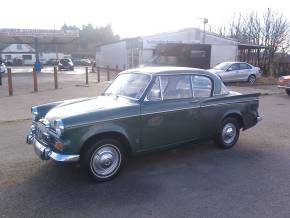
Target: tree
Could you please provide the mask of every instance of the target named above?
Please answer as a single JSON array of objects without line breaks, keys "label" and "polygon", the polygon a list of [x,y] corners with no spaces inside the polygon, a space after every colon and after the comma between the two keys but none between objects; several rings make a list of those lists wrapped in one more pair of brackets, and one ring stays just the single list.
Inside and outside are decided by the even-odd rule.
[{"label": "tree", "polygon": [[73,53],[87,53],[94,54],[96,45],[102,43],[107,43],[112,41],[119,40],[119,36],[114,34],[110,23],[105,26],[101,27],[95,27],[90,23],[86,25],[84,25],[80,28],[74,25],[70,25],[64,24],[61,29],[64,30],[78,30],[79,32],[79,38],[73,43],[63,47],[66,52]]},{"label": "tree", "polygon": [[233,16],[232,22],[228,26],[227,30],[223,31],[224,32],[219,31],[218,33],[233,38],[237,39],[239,42],[243,43],[266,46],[260,57],[259,52],[257,56],[259,65],[265,72],[269,73],[271,70],[271,66],[273,63],[274,57],[276,53],[287,52],[289,48],[289,23],[287,19],[280,13],[278,13],[269,8],[262,14],[259,14],[255,12],[243,15],[240,13],[238,17]]}]

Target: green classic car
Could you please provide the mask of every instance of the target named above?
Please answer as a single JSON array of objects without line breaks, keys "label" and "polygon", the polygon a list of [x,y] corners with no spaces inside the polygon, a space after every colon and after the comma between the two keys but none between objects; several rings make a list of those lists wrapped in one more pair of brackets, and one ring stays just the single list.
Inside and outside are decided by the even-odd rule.
[{"label": "green classic car", "polygon": [[27,137],[27,143],[32,144],[37,155],[43,160],[53,159],[59,161],[80,162],[82,170],[92,178],[98,181],[106,181],[117,175],[127,156],[139,154],[145,152],[170,148],[194,142],[213,140],[222,148],[227,149],[235,145],[239,137],[240,129],[245,130],[255,125],[261,118],[258,113],[259,99],[259,94],[253,94],[243,95],[239,93],[228,91],[219,77],[212,73],[200,69],[171,67],[144,67],[146,68],[133,69],[121,72],[101,96],[63,101],[32,107],[33,120],[30,132]]}]

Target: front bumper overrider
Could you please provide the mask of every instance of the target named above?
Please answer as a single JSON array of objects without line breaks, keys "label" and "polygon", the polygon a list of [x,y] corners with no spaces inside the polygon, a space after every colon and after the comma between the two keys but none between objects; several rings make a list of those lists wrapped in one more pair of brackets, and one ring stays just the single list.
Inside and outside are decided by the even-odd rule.
[{"label": "front bumper overrider", "polygon": [[42,160],[48,160],[51,158],[56,161],[61,162],[78,162],[80,158],[80,155],[76,155],[60,154],[53,151],[52,150],[50,147],[46,146],[37,140],[33,134],[31,133],[27,135],[26,142],[29,144],[33,144],[34,150],[38,157]]}]

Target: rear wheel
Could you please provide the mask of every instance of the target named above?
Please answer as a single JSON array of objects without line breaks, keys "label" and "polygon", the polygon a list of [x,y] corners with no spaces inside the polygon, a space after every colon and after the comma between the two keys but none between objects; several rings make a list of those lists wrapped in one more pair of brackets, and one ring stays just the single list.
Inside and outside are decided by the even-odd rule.
[{"label": "rear wheel", "polygon": [[290,94],[290,89],[286,89],[286,92],[289,96]]},{"label": "rear wheel", "polygon": [[81,165],[83,172],[89,176],[93,180],[101,182],[110,180],[116,176],[119,172],[124,162],[125,155],[122,146],[120,142],[114,139],[102,139],[91,145],[88,145],[84,150],[81,155]]},{"label": "rear wheel", "polygon": [[232,117],[227,117],[229,118],[224,119],[220,128],[218,134],[216,141],[216,142],[219,146],[220,147],[224,149],[228,149],[234,146],[236,143],[239,137],[240,130],[240,126],[237,120],[238,119],[236,119]]},{"label": "rear wheel", "polygon": [[256,81],[256,76],[255,75],[251,75],[248,77],[248,81],[250,84],[254,84]]}]

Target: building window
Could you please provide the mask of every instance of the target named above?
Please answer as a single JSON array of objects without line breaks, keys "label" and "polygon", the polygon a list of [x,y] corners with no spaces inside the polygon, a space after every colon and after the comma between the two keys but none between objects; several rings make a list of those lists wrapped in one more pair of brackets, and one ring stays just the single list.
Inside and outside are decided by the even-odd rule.
[{"label": "building window", "polygon": [[32,55],[22,55],[22,59],[25,60],[32,60]]},{"label": "building window", "polygon": [[10,55],[5,55],[5,60],[11,60],[12,58],[12,56]]},{"label": "building window", "polygon": [[22,44],[17,44],[17,50],[22,50]]}]

